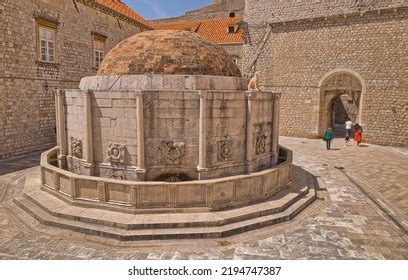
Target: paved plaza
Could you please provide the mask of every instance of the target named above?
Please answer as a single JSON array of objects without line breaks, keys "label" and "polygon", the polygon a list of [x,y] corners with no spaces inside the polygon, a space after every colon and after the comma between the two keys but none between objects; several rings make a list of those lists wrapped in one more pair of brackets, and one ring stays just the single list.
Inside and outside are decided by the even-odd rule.
[{"label": "paved plaza", "polygon": [[294,164],[303,168],[314,175],[319,185],[319,199],[290,222],[272,226],[224,239],[123,242],[94,237],[42,225],[14,204],[13,199],[16,192],[21,192],[24,185],[26,174],[39,172],[39,152],[25,157],[0,161],[0,259],[7,259],[408,259],[408,239],[406,222],[408,218],[408,149],[384,147],[368,144],[358,148],[352,143],[346,145],[343,139],[334,139],[333,150],[326,151],[322,140],[316,140],[282,137],[281,144],[294,151]]}]

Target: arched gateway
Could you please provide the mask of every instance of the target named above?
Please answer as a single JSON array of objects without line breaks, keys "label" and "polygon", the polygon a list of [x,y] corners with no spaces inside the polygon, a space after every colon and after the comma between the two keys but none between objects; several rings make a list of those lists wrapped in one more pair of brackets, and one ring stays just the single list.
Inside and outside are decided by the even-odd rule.
[{"label": "arched gateway", "polygon": [[364,81],[360,75],[354,71],[349,69],[336,69],[326,74],[319,83],[318,92],[320,96],[319,127],[319,133],[321,136],[328,127],[333,127],[336,133],[343,135],[343,125],[348,117],[354,123],[362,123],[362,103],[366,88]]}]

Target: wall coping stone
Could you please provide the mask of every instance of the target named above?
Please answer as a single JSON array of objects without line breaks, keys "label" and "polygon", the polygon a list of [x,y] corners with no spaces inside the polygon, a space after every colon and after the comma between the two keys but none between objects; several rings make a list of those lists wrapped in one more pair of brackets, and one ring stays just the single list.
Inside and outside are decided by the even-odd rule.
[{"label": "wall coping stone", "polygon": [[184,90],[246,90],[248,81],[249,80],[239,77],[210,76],[188,75],[170,75],[149,74],[145,75],[124,75],[102,76],[96,76],[86,77],[81,80],[79,88],[84,91],[88,90],[101,91],[141,91],[145,90],[150,91],[161,91]]}]

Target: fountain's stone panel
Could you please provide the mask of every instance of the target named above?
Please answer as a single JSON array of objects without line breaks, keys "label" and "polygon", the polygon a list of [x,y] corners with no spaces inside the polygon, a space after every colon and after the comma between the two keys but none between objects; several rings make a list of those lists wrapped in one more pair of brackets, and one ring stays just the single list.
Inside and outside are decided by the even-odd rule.
[{"label": "fountain's stone panel", "polygon": [[[156,90],[119,92],[92,90],[91,103],[94,175],[103,177],[130,180],[141,180],[138,176],[138,157],[137,96],[143,94],[143,112],[145,169],[143,180],[155,181],[160,180],[193,180],[198,179],[200,119],[200,93],[205,92],[206,104],[206,179],[244,174],[248,167],[246,156],[247,126],[252,125],[253,171],[259,171],[272,166],[272,128],[274,95],[267,92],[251,93],[252,111],[251,125],[247,123],[247,113],[248,93],[243,90]],[[68,170],[78,174],[85,174],[83,166],[84,160],[85,120],[84,92],[79,90],[65,92],[67,131],[67,138],[69,143]]]}]

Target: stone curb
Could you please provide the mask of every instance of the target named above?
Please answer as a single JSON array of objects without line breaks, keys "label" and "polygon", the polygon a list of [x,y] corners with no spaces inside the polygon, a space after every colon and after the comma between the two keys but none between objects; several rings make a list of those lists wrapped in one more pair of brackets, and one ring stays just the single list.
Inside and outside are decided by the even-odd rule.
[{"label": "stone curb", "polygon": [[382,199],[377,195],[375,191],[373,191],[371,187],[365,183],[361,181],[349,171],[346,169],[339,169],[344,175],[364,193],[375,205],[391,219],[393,223],[406,233],[408,233],[408,222],[398,213]]}]

